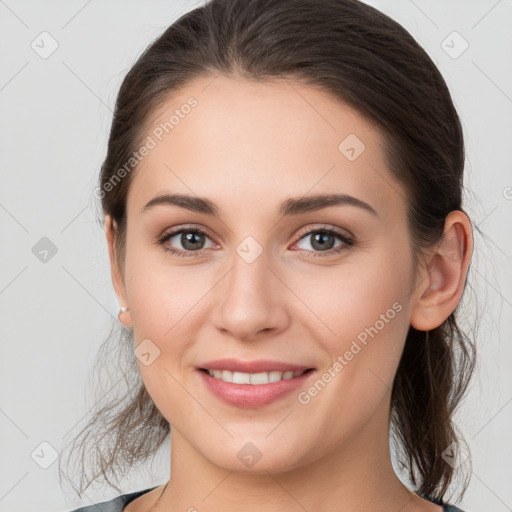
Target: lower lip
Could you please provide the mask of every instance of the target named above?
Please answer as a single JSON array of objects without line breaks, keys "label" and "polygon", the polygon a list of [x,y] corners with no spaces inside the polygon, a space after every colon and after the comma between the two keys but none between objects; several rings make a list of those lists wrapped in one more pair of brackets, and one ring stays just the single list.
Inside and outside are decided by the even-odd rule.
[{"label": "lower lip", "polygon": [[250,384],[237,384],[226,382],[221,379],[216,378],[201,370],[198,370],[206,386],[213,394],[226,403],[239,407],[251,408],[265,406],[290,393],[300,387],[314,372],[314,370],[310,370],[298,377],[265,384],[256,385]]}]

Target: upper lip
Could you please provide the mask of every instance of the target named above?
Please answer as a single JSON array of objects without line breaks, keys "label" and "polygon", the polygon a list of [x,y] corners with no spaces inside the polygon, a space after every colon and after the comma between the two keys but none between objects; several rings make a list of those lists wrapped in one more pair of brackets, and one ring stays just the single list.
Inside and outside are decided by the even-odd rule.
[{"label": "upper lip", "polygon": [[260,360],[246,361],[230,358],[226,358],[224,359],[219,359],[206,362],[199,366],[198,369],[221,370],[227,370],[236,372],[251,373],[256,373],[274,371],[279,371],[283,372],[290,371],[302,371],[313,368],[310,366],[298,365],[280,361],[268,360]]}]

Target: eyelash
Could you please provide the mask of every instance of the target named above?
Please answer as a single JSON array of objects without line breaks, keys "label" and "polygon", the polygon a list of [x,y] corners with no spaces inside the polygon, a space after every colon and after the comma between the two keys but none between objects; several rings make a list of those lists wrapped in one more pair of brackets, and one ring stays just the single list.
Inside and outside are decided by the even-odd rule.
[{"label": "eyelash", "polygon": [[[317,228],[301,234],[298,240],[299,240],[313,234],[319,233],[333,235],[335,236],[343,242],[343,244],[327,251],[316,251],[304,250],[308,253],[312,252],[315,254],[308,257],[318,257],[331,256],[351,248],[355,243],[353,239],[342,233],[332,229],[324,228]],[[169,239],[184,232],[191,233],[199,233],[209,238],[209,235],[199,227],[191,226],[189,227],[184,227],[177,230],[165,234],[160,238],[158,240],[158,244],[163,246]],[[167,245],[164,245],[163,249],[179,257],[188,257],[201,256],[204,250],[204,249],[193,251],[184,251],[175,249]]]}]

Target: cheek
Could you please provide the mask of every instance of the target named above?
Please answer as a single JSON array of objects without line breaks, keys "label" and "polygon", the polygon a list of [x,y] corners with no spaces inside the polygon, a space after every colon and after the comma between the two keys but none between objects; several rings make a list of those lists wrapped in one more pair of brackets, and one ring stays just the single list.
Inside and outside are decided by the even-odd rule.
[{"label": "cheek", "polygon": [[401,252],[402,255],[398,261],[392,250],[364,259],[363,258],[353,265],[339,268],[327,275],[325,279],[297,280],[297,286],[301,282],[300,297],[307,297],[306,303],[315,316],[306,315],[307,328],[315,327],[314,338],[320,340],[323,348],[333,362],[341,355],[346,365],[343,372],[362,385],[372,377],[369,368],[383,381],[391,386],[409,326],[408,307],[407,299],[410,283],[409,269],[411,263],[405,250]]},{"label": "cheek", "polygon": [[409,326],[404,277],[387,273],[372,272],[347,273],[338,285],[330,279],[322,290],[308,296],[311,300],[308,305],[323,321],[311,317],[304,326],[308,329],[314,329],[313,336],[327,357],[324,367],[320,369],[317,381],[300,396],[301,404],[307,404],[308,417],[329,422],[332,433],[324,441],[336,444],[340,436],[349,439],[375,414],[385,414],[387,404]]},{"label": "cheek", "polygon": [[126,264],[126,274],[127,292],[135,333],[140,333],[136,340],[142,336],[165,340],[172,339],[174,332],[190,322],[198,305],[208,286],[209,281],[204,273],[196,266],[187,267],[170,264],[163,248],[152,247],[147,248],[128,245]]},{"label": "cheek", "polygon": [[334,338],[355,337],[367,327],[376,323],[383,314],[393,318],[400,316],[395,314],[397,306],[393,310],[393,304],[398,303],[405,309],[405,299],[407,295],[408,283],[405,272],[393,272],[389,265],[383,264],[379,266],[372,264],[348,270],[341,269],[339,273],[326,274],[325,279],[317,277],[308,282],[302,280],[301,296],[307,297],[307,303],[313,312],[322,320],[327,331]]},{"label": "cheek", "polygon": [[143,260],[139,259],[134,267],[133,278],[130,283],[130,300],[136,352],[143,352],[136,347],[145,343],[149,348],[149,352],[155,351],[157,355],[149,365],[145,365],[142,358],[138,358],[138,366],[144,385],[156,406],[163,416],[170,422],[174,421],[179,410],[178,418],[196,415],[190,396],[183,387],[184,369],[190,369],[190,344],[194,337],[190,331],[199,323],[197,315],[200,310],[198,307],[204,290],[194,286],[178,272],[173,272],[170,268],[166,270],[152,265],[145,265]]}]

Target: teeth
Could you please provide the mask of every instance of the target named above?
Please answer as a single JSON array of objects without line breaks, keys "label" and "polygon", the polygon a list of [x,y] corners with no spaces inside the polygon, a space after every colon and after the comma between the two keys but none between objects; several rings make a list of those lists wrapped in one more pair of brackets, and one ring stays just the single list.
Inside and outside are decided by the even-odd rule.
[{"label": "teeth", "polygon": [[234,372],[226,370],[207,370],[210,376],[220,379],[226,382],[238,384],[254,384],[252,385],[266,384],[283,380],[287,380],[301,375],[306,371],[288,371],[284,372],[276,371],[253,373]]}]

